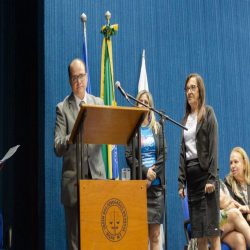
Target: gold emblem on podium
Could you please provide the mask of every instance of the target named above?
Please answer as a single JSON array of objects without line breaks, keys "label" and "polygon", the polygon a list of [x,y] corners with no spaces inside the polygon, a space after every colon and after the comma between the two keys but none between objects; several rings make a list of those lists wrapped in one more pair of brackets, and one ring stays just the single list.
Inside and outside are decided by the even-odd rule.
[{"label": "gold emblem on podium", "polygon": [[124,236],[127,230],[128,224],[128,217],[126,209],[124,205],[119,199],[113,198],[109,200],[108,200],[103,207],[101,217],[101,225],[103,232],[105,236],[109,241],[116,242],[121,240]]}]

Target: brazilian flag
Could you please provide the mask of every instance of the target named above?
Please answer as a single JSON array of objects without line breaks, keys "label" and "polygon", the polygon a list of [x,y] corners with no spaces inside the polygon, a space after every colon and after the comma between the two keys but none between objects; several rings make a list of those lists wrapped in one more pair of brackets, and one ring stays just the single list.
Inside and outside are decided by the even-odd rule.
[{"label": "brazilian flag", "polygon": [[[118,28],[118,24],[112,25],[108,24],[102,27],[101,32],[104,36],[102,48],[101,74],[101,97],[104,101],[104,105],[116,106],[114,90],[113,64],[112,52],[112,48],[111,37],[117,34]],[[107,179],[119,179],[118,173],[118,164],[117,145],[102,145],[102,150],[103,160],[105,165],[106,175]]]}]

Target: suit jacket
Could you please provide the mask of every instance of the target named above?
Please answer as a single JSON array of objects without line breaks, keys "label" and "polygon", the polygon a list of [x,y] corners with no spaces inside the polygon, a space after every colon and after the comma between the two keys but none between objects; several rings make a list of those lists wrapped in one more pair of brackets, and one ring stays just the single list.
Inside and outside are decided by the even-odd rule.
[{"label": "suit jacket", "polygon": [[[59,103],[56,108],[56,118],[54,134],[54,151],[57,157],[63,157],[62,177],[61,186],[61,202],[63,205],[71,207],[76,206],[77,198],[77,191],[76,160],[76,149],[75,145],[69,145],[68,142],[79,111],[75,100],[73,92],[71,95],[66,97],[63,102]],[[85,144],[84,147],[84,161],[85,167],[88,165],[93,179],[106,179],[105,169],[103,161],[101,149],[101,145]],[[87,94],[87,104],[99,105],[103,105],[103,99]]]},{"label": "suit jacket", "polygon": [[[197,125],[196,130],[196,144],[199,163],[202,169],[208,172],[208,178],[207,183],[215,185],[215,181],[218,171],[219,167],[218,162],[218,126],[214,111],[212,107],[206,104],[206,119],[202,119]],[[178,189],[185,188],[186,184],[186,151],[184,137],[184,131],[182,128],[180,151],[179,173],[178,176]],[[187,119],[186,119],[182,123],[185,127]]]},{"label": "suit jacket", "polygon": [[[156,155],[155,170],[157,177],[159,177],[161,182],[161,185],[164,185],[164,179],[163,168],[165,167],[165,163],[163,163],[163,154],[164,152],[163,147],[163,143],[162,136],[163,138],[161,127],[156,135],[153,130],[153,133],[154,137],[156,146]],[[132,143],[125,147],[125,154],[127,163],[131,169],[132,167],[133,162],[132,153]],[[135,158],[135,162],[137,178],[138,180],[138,140],[136,140],[135,145],[136,154]],[[146,180],[148,170],[149,168],[143,165],[142,166],[142,178]],[[167,159],[167,151],[166,140],[165,143],[165,150],[166,158],[164,159]]]}]

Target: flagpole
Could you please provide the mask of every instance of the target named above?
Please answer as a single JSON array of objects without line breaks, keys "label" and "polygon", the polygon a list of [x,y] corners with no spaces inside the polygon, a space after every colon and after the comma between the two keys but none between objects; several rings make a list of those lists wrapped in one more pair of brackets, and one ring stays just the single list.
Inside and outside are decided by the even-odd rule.
[{"label": "flagpole", "polygon": [[82,59],[85,64],[87,76],[88,77],[87,84],[86,92],[89,94],[91,94],[91,88],[90,77],[88,63],[87,46],[87,40],[86,25],[87,17],[85,13],[82,13],[81,18],[81,20],[83,24],[83,46]]},{"label": "flagpole", "polygon": [[[85,22],[87,21],[87,17],[85,13],[82,13],[81,18],[82,23],[83,21],[83,29],[84,37],[86,38],[86,27]],[[87,52],[87,38],[86,40],[85,38],[86,50]]]},{"label": "flagpole", "polygon": [[[101,32],[104,36],[103,38],[101,64],[101,92],[100,96],[104,101],[104,105],[116,106],[114,88],[113,60],[111,39],[113,35],[116,35],[118,31],[118,24],[110,25],[111,14],[108,10],[105,14],[105,17],[108,23],[101,28]],[[107,178],[108,179],[119,179],[119,171],[117,153],[117,145],[102,145],[102,151],[103,157]]]}]

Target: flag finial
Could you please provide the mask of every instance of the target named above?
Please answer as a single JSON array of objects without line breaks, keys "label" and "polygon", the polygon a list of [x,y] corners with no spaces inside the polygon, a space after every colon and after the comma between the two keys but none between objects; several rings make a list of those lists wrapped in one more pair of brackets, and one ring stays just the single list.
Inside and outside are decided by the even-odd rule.
[{"label": "flag finial", "polygon": [[82,13],[81,18],[82,23],[83,21],[83,29],[84,33],[86,33],[86,29],[85,22],[87,21],[87,17],[85,13]]},{"label": "flag finial", "polygon": [[81,20],[84,24],[87,20],[87,17],[85,13],[82,13],[81,18]]},{"label": "flag finial", "polygon": [[105,16],[107,20],[109,25],[109,21],[111,18],[111,14],[108,10],[105,15]]}]

